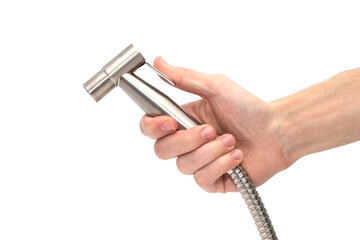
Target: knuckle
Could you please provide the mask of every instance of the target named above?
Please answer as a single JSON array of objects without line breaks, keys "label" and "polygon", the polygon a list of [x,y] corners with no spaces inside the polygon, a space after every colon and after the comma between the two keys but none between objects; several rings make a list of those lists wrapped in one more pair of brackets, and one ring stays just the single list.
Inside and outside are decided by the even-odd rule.
[{"label": "knuckle", "polygon": [[211,188],[207,188],[203,190],[206,191],[208,193],[214,193],[216,192],[210,189]]},{"label": "knuckle", "polygon": [[163,160],[165,160],[169,158],[166,155],[166,151],[165,153],[164,149],[159,141],[156,141],[154,145],[154,151],[157,157]]},{"label": "knuckle", "polygon": [[[233,168],[240,164],[239,162],[240,161],[235,159],[231,156],[229,159],[229,167],[227,168]],[[226,169],[229,170],[231,169]]]},{"label": "knuckle", "polygon": [[207,183],[207,181],[206,176],[205,176],[199,172],[195,172],[194,175],[195,182],[202,188],[206,189]]},{"label": "knuckle", "polygon": [[229,82],[230,78],[223,74],[213,74],[213,80],[215,81],[209,81],[204,84],[206,84],[205,87],[207,88],[208,92],[207,94],[212,97],[214,97],[218,95],[221,95],[225,85]]},{"label": "knuckle", "polygon": [[178,70],[175,78],[177,79],[176,84],[176,85],[180,86],[184,84],[183,83],[186,79],[184,71],[185,73],[186,69],[180,67],[176,70]]},{"label": "knuckle", "polygon": [[147,127],[150,123],[152,119],[153,118],[151,118],[146,115],[145,114],[141,120],[142,125],[145,127]]},{"label": "knuckle", "polygon": [[176,163],[178,170],[182,173],[186,175],[191,175],[192,173],[190,169],[189,170],[188,165],[183,157],[178,157],[176,161]]},{"label": "knuckle", "polygon": [[219,169],[221,169],[223,173],[227,172],[229,170],[235,166],[236,166],[236,163],[235,158],[234,160],[231,156],[228,156],[224,157],[218,160]]},{"label": "knuckle", "polygon": [[183,152],[182,152],[183,154],[187,152],[193,151],[196,147],[196,140],[194,139],[198,139],[194,136],[196,136],[193,131],[192,129],[190,130],[179,130],[177,133],[177,139],[181,144]]},{"label": "knuckle", "polygon": [[140,124],[140,129],[143,135],[148,136],[147,131],[146,133],[147,120],[145,116],[141,119],[139,126]]},{"label": "knuckle", "polygon": [[[183,131],[182,138],[182,144],[188,151],[192,151],[196,149],[206,142],[205,141],[203,137],[201,137],[201,130],[206,128],[203,126],[199,126]],[[211,125],[207,125],[207,127],[209,127],[213,128],[213,135],[212,139],[216,137],[215,130]]]},{"label": "knuckle", "polygon": [[218,164],[219,169],[226,169],[229,164],[229,163],[231,160],[225,157],[221,158],[216,161],[218,161],[217,165]]},{"label": "knuckle", "polygon": [[178,75],[178,80],[181,82],[185,81],[186,79],[185,73],[186,69],[182,68],[179,69],[181,70]]},{"label": "knuckle", "polygon": [[148,136],[153,139],[156,139],[157,138],[156,134],[157,135],[155,130],[154,128],[149,126],[145,131],[146,131]]},{"label": "knuckle", "polygon": [[144,116],[140,122],[140,129],[143,135],[147,136],[151,138],[154,138],[154,131],[153,127],[151,123],[152,123],[152,119],[146,116]]},{"label": "knuckle", "polygon": [[215,77],[222,81],[226,81],[230,79],[227,75],[223,74],[215,74]]},{"label": "knuckle", "polygon": [[189,134],[184,134],[182,142],[183,146],[187,149],[189,149],[189,151],[193,150],[194,140],[195,138],[191,136],[193,135]]},{"label": "knuckle", "polygon": [[141,133],[145,136],[146,136],[146,134],[141,120],[139,124],[139,125]]}]

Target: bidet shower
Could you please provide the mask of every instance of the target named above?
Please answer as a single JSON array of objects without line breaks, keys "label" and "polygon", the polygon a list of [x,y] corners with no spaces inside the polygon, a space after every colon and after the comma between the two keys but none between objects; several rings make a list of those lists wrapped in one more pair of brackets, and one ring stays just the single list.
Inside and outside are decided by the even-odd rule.
[{"label": "bidet shower", "polygon": [[[84,84],[85,88],[92,97],[97,101],[101,99],[117,86],[124,90],[144,111],[147,115],[152,116],[167,115],[172,117],[177,121],[179,129],[186,129],[202,124],[167,96],[151,85],[139,77],[134,73],[138,68],[144,65],[148,65],[153,70],[162,78],[173,85],[173,81],[146,62],[144,58],[138,50],[132,45],[130,45],[106,65],[94,76]],[[269,217],[260,197],[254,186],[251,182],[244,169],[239,165],[227,173],[231,178],[239,190],[245,201],[250,211],[255,222],[260,235],[262,239],[277,239],[277,237]]]}]

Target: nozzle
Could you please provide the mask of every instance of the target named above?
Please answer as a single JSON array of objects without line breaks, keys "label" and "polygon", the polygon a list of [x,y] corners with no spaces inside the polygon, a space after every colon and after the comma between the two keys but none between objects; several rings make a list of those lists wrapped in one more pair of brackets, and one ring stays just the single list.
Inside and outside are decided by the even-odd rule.
[{"label": "nozzle", "polygon": [[115,83],[113,82],[103,70],[101,70],[83,85],[86,90],[93,98],[97,103],[100,100],[106,95],[113,89],[116,87]]},{"label": "nozzle", "polygon": [[107,64],[95,75],[86,82],[83,86],[87,91],[97,102],[100,100],[119,84],[121,76],[126,73],[130,73],[134,71],[145,63],[145,59],[137,49],[131,44]]}]

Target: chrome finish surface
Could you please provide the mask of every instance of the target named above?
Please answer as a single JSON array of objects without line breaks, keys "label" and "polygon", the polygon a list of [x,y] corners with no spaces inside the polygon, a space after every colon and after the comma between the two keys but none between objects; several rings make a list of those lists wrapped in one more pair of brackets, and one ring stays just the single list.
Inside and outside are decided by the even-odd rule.
[{"label": "chrome finish surface", "polygon": [[134,74],[129,73],[123,75],[120,80],[119,87],[123,89],[144,111],[147,115],[151,116],[166,115],[173,117],[177,121],[179,125],[179,129],[187,129],[194,126],[201,124],[201,123],[189,114],[172,100],[164,94],[140,78]]},{"label": "chrome finish surface", "polygon": [[107,64],[94,76],[83,85],[89,94],[93,97],[95,101],[99,101],[115,87],[119,84],[119,80],[123,74],[134,71],[145,63],[145,59],[138,50],[133,45],[129,45],[129,46],[114,58]]},{"label": "chrome finish surface", "polygon": [[83,85],[84,87],[87,91],[93,98],[96,102],[97,102],[113,89],[116,87],[115,83],[111,80],[105,72],[101,70]]},{"label": "chrome finish surface", "polygon": [[137,69],[145,63],[145,60],[137,48],[136,48],[131,44],[107,64],[102,69],[117,86],[118,84],[120,79],[123,74],[133,72],[137,70]]}]

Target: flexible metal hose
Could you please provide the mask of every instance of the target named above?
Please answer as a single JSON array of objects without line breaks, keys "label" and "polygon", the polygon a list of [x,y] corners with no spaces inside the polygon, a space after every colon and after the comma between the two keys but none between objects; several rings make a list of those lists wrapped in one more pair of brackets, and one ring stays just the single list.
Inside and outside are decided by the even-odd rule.
[{"label": "flexible metal hose", "polygon": [[240,165],[235,168],[227,172],[227,173],[231,178],[239,190],[247,205],[251,213],[257,227],[258,231],[260,235],[263,240],[276,240],[278,239],[275,232],[270,219],[265,208],[263,203],[255,187],[251,182],[245,170]]}]

